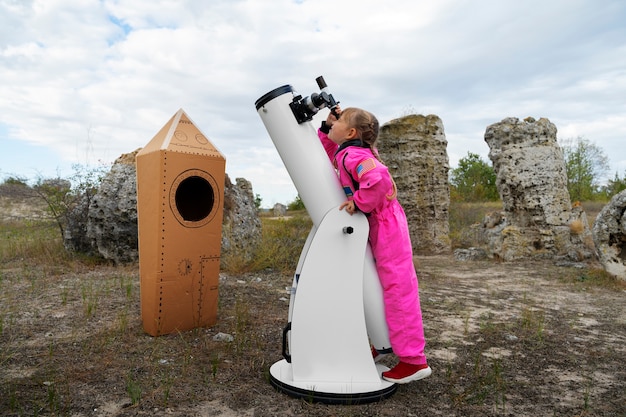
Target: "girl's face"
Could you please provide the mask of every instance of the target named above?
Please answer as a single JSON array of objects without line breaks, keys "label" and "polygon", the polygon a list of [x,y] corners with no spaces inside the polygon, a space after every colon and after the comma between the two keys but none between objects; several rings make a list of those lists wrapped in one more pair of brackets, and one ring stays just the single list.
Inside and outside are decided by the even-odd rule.
[{"label": "girl's face", "polygon": [[346,118],[341,117],[333,123],[329,132],[328,137],[335,143],[339,145],[347,141],[356,137],[357,132],[355,128],[349,127]]}]

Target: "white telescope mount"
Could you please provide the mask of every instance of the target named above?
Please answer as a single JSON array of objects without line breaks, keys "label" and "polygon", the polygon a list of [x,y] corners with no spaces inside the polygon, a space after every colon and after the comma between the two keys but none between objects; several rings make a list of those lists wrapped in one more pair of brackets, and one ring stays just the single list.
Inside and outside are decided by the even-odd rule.
[{"label": "white telescope mount", "polygon": [[273,90],[257,100],[256,107],[313,221],[313,227],[302,250],[294,276],[291,294],[288,323],[283,332],[283,359],[270,366],[270,381],[275,388],[293,397],[333,404],[355,404],[379,401],[392,395],[398,389],[395,384],[382,379],[381,373],[389,368],[374,362],[371,345],[382,351],[390,351],[381,289],[368,241],[369,223],[363,213],[351,215],[338,207],[346,198],[335,171],[324,150],[310,121],[319,107],[337,105],[321,77],[317,80],[323,94],[302,100],[288,85]]}]

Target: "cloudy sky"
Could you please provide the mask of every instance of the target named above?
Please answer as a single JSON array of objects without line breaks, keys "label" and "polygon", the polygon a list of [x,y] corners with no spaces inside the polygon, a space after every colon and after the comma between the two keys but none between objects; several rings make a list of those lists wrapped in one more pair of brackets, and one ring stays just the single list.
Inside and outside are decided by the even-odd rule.
[{"label": "cloudy sky", "polygon": [[72,164],[94,165],[110,163],[120,155],[144,146],[179,108],[183,108],[205,135],[227,156],[227,174],[248,179],[265,206],[293,201],[297,193],[254,107],[256,99],[275,88],[288,83],[305,96],[318,90],[314,79],[323,74],[334,97],[346,106],[364,107],[377,115],[382,123],[409,113],[435,114],[442,118],[448,142],[448,153],[452,168],[470,151],[487,159],[488,148],[483,138],[486,127],[507,117],[547,117],[557,126],[559,139],[584,137],[601,147],[610,158],[612,173],[626,174],[626,3],[622,0],[393,0],[0,0],[0,179],[12,175],[29,178],[72,175]]}]

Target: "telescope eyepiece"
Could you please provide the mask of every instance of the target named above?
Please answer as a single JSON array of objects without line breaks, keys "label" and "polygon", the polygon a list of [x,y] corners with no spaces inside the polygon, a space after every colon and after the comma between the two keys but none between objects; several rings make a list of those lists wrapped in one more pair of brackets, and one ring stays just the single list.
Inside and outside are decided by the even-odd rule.
[{"label": "telescope eyepiece", "polygon": [[320,90],[327,88],[327,85],[323,77],[324,76],[320,76],[316,78],[316,81]]}]

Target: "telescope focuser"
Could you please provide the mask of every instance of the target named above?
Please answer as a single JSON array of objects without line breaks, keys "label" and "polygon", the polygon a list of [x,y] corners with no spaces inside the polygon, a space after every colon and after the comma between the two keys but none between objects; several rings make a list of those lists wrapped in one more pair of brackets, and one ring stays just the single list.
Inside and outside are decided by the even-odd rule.
[{"label": "telescope focuser", "polygon": [[328,87],[322,75],[316,79],[317,84],[320,89],[320,93],[313,93],[309,96],[304,98],[300,95],[294,97],[290,107],[299,125],[300,124],[312,120],[313,116],[322,108],[328,107],[333,114],[338,118],[336,111],[339,102],[334,99],[333,95],[329,93]]}]

